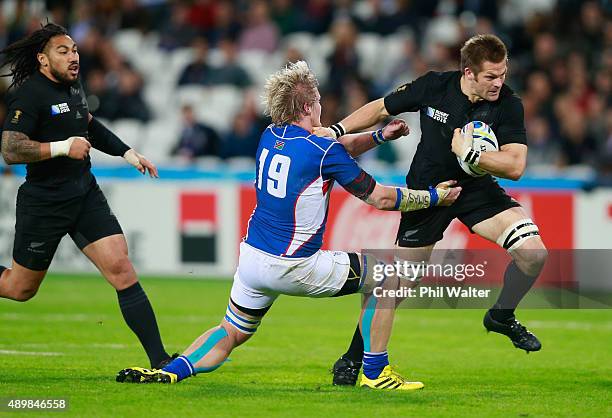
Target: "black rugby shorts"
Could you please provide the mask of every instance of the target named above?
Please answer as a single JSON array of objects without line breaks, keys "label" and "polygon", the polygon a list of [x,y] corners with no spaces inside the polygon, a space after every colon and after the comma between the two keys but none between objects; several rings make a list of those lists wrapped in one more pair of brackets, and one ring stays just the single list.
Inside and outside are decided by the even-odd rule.
[{"label": "black rugby shorts", "polygon": [[464,187],[458,199],[453,205],[446,207],[441,206],[415,211],[402,213],[396,241],[400,247],[422,247],[434,244],[442,239],[444,232],[454,218],[457,218],[472,231],[472,227],[480,222],[490,218],[510,208],[521,206],[518,202],[505,193],[505,191],[495,182],[482,187]]},{"label": "black rugby shorts", "polygon": [[56,251],[58,245],[63,236],[69,234],[77,246],[81,250],[89,244],[108,236],[123,233],[121,228],[115,216],[111,210],[104,195],[95,182],[85,195],[63,200],[37,197],[24,189],[23,184],[19,191],[17,197],[16,220],[16,228],[13,252],[13,258],[19,264],[29,269],[39,271],[47,270]]}]

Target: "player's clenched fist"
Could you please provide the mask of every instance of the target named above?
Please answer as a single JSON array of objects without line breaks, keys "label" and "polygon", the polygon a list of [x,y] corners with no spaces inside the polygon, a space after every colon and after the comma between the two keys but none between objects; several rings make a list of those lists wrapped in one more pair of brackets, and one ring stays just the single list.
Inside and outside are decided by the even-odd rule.
[{"label": "player's clenched fist", "polygon": [[70,146],[68,154],[69,158],[80,160],[84,160],[89,154],[91,147],[91,145],[88,140],[83,137],[74,136],[76,137],[71,137],[66,141],[70,141]]},{"label": "player's clenched fist", "polygon": [[394,119],[390,122],[383,128],[382,133],[385,141],[394,140],[404,136],[408,135],[410,131],[409,127],[404,120],[400,119]]},{"label": "player's clenched fist", "polygon": [[84,160],[89,154],[92,145],[84,137],[76,136],[71,136],[67,140],[51,142],[50,145],[51,158],[66,156],[73,159]]}]

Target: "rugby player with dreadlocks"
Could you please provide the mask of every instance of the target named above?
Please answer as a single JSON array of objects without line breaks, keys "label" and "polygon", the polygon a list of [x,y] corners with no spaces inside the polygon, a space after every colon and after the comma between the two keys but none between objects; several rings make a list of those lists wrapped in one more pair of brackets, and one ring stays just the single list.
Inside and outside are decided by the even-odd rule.
[{"label": "rugby player with dreadlocks", "polygon": [[68,233],[77,246],[95,265],[110,284],[116,289],[120,308],[126,323],[139,339],[147,354],[152,367],[161,367],[168,362],[170,357],[164,349],[153,309],[137,278],[134,268],[128,257],[128,247],[120,225],[110,208],[92,173],[89,154],[91,147],[113,156],[120,156],[142,173],[158,178],[156,166],[127,145],[91,115],[79,77],[79,55],[75,43],[64,28],[52,23],[48,23],[27,37],[8,46],[0,52],[4,55],[3,66],[9,66],[12,81],[8,103],[8,110],[1,138],[1,152],[6,164],[27,164],[27,175],[17,194],[15,235],[12,268],[0,267],[0,297],[25,302],[36,294],[45,276],[61,238]]}]

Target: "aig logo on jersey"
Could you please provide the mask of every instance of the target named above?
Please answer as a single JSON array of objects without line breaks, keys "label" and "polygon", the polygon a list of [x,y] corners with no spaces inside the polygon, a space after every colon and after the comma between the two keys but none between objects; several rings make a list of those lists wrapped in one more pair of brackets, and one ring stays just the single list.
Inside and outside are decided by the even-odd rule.
[{"label": "aig logo on jersey", "polygon": [[428,116],[435,120],[439,122],[446,123],[448,118],[449,114],[438,110],[431,107],[427,107],[427,116]]},{"label": "aig logo on jersey", "polygon": [[54,116],[56,115],[71,112],[67,103],[61,103],[59,104],[51,105],[51,115]]}]

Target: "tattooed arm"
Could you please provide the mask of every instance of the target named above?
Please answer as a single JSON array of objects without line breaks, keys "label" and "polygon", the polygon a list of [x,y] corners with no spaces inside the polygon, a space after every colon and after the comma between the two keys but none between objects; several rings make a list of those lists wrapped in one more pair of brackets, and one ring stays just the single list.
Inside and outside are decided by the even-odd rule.
[{"label": "tattooed arm", "polygon": [[36,162],[51,158],[50,143],[42,143],[32,140],[26,135],[20,132],[14,131],[3,131],[1,147],[2,155],[7,164],[16,164]]},{"label": "tattooed arm", "polygon": [[88,157],[91,144],[83,137],[74,136],[62,141],[56,141],[48,143],[43,143],[31,140],[28,136],[23,133],[15,131],[3,131],[2,136],[1,150],[3,158],[7,164],[19,164],[37,162],[57,157],[66,156],[72,159],[84,160]]}]

